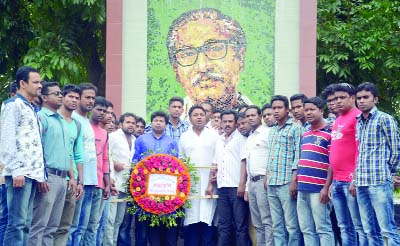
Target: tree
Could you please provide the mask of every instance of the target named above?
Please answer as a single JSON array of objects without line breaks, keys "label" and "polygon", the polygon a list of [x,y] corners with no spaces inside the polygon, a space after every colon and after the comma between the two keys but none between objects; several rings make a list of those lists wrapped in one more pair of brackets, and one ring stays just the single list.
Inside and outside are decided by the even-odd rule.
[{"label": "tree", "polygon": [[44,80],[54,80],[59,81],[61,85],[68,83],[90,82],[98,86],[101,95],[105,94],[105,71],[104,67],[105,45],[105,11],[106,5],[105,0],[70,0],[50,1],[40,0],[32,1],[24,0],[20,1],[0,0],[0,6],[6,9],[3,22],[0,28],[0,36],[1,52],[9,55],[1,61],[0,80],[10,81],[14,78],[16,69],[22,65],[29,65],[39,69]]},{"label": "tree", "polygon": [[399,96],[393,92],[400,90],[400,1],[382,0],[319,0],[318,5],[318,11],[317,52],[318,56],[317,65],[317,79],[319,92],[329,84],[344,81],[356,85],[365,81],[376,83],[380,91],[380,107],[391,113],[398,109]]}]

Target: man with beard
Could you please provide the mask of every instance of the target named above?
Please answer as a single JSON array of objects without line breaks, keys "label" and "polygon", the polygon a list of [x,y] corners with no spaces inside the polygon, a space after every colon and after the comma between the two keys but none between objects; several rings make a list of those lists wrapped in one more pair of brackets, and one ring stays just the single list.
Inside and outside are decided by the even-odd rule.
[{"label": "man with beard", "polygon": [[70,141],[66,124],[62,116],[56,111],[62,106],[63,100],[62,93],[57,82],[45,82],[42,86],[41,94],[43,101],[43,106],[38,113],[42,126],[42,133],[41,133],[45,163],[45,168],[48,178],[46,182],[39,183],[35,194],[33,206],[31,229],[29,234],[28,245],[54,245],[54,235],[57,230],[61,219],[63,208],[60,204],[64,204],[67,187],[66,176],[71,177],[70,188],[75,190],[76,186],[73,175],[70,145]]},{"label": "man with beard", "polygon": [[246,117],[245,113],[239,113],[238,116],[237,125],[237,129],[240,133],[242,135],[247,138],[249,136],[251,129],[251,128]]},{"label": "man with beard", "polygon": [[[66,245],[68,238],[68,232],[72,223],[77,201],[83,196],[83,186],[82,182],[76,182],[79,180],[83,180],[83,151],[82,128],[81,124],[76,120],[72,116],[73,111],[77,108],[80,100],[81,91],[79,87],[75,85],[69,84],[63,87],[63,104],[60,109],[59,112],[64,119],[70,140],[70,149],[72,158],[73,170],[73,178],[67,178],[69,181],[68,188],[66,193],[64,206],[60,223],[54,237],[54,245]],[[76,190],[74,189],[74,184],[76,184]]]},{"label": "man with beard", "polygon": [[213,164],[217,166],[217,173],[210,171],[210,180],[206,194],[212,195],[214,190],[214,181],[216,176],[217,185],[219,198],[217,200],[218,230],[218,245],[231,245],[233,238],[237,245],[247,245],[248,241],[248,206],[243,197],[244,197],[247,175],[246,168],[246,164],[244,160],[244,147],[247,139],[239,133],[236,126],[237,122],[237,113],[232,110],[222,111],[221,119],[221,123],[224,130],[224,135],[220,136],[217,142]]},{"label": "man with beard", "polygon": [[93,199],[88,199],[93,196],[94,190],[98,184],[97,171],[97,158],[95,142],[94,132],[87,115],[93,108],[95,97],[98,89],[93,85],[88,83],[83,83],[78,86],[81,90],[81,99],[77,108],[71,116],[81,124],[81,128],[83,143],[84,154],[83,155],[83,180],[78,180],[78,184],[83,182],[84,186],[84,197],[89,196],[85,200],[85,204],[83,205],[83,199],[80,199],[77,203],[75,209],[73,221],[70,230],[70,235],[68,239],[67,245],[79,246],[79,245],[88,225],[88,215],[92,206]]},{"label": "man with beard", "polygon": [[[119,120],[120,124],[120,128],[109,135],[110,158],[112,158],[114,166],[114,170],[115,186],[119,193],[115,198],[124,199],[128,197],[126,190],[126,179],[129,174],[129,170],[131,167],[131,162],[134,152],[134,146],[135,138],[133,134],[136,126],[136,116],[132,113],[125,113],[121,115]],[[111,203],[110,205],[108,222],[104,236],[103,245],[131,245],[130,234],[130,223],[122,223],[125,216],[129,222],[132,220],[132,216],[126,212],[127,208],[127,202],[120,202],[118,203]],[[120,229],[121,224],[125,227]]]},{"label": "man with beard", "polygon": [[43,151],[41,140],[41,129],[38,118],[31,103],[35,97],[40,96],[42,86],[39,71],[31,67],[20,67],[16,73],[16,78],[18,91],[16,95],[3,103],[1,113],[0,163],[4,165],[3,175],[5,178],[7,193],[8,213],[8,222],[4,237],[4,242],[16,245],[26,245],[28,238],[29,229],[31,220],[33,203],[37,183],[45,181],[45,177]]},{"label": "man with beard", "polygon": [[210,102],[215,109],[236,109],[241,104],[251,104],[250,100],[246,97],[240,94],[237,90],[240,74],[244,68],[244,63],[246,48],[246,41],[245,34],[238,22],[227,16],[215,9],[199,9],[184,13],[173,22],[170,28],[167,39],[167,46],[170,62],[175,72],[177,81],[181,84],[187,95],[185,99],[185,109],[189,109],[194,104],[199,104],[203,102]]},{"label": "man with beard", "polygon": [[[193,106],[189,111],[190,121],[192,125],[186,132],[182,134],[179,145],[182,153],[184,157],[189,157],[194,166],[209,166],[212,164],[215,151],[215,146],[219,135],[212,129],[205,127],[206,123],[206,111],[200,106]],[[215,244],[214,239],[214,235],[215,227],[212,225],[216,206],[216,199],[195,199],[191,201],[191,207],[185,209],[184,230],[184,237],[185,245],[207,245],[212,246]],[[199,182],[193,184],[192,189],[196,191],[191,193],[193,195],[204,195],[208,186],[210,175],[210,169],[200,169],[196,172],[199,176]]]}]

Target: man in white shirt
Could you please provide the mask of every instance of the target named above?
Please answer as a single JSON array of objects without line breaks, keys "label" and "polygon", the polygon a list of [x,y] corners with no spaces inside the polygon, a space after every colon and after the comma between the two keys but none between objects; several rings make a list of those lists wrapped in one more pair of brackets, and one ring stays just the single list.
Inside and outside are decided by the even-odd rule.
[{"label": "man in white shirt", "polygon": [[261,124],[262,115],[259,107],[252,105],[247,108],[245,112],[249,124],[252,129],[246,144],[246,154],[247,174],[248,172],[247,181],[248,197],[252,222],[256,230],[257,244],[258,246],[265,245],[274,245],[272,229],[272,220],[268,200],[267,191],[264,187],[263,181],[266,172],[267,156],[267,141],[269,132],[269,128]]},{"label": "man in white shirt", "polygon": [[[194,166],[211,166],[215,150],[215,146],[219,135],[212,129],[205,127],[206,121],[206,111],[200,106],[193,106],[189,111],[189,116],[192,126],[185,132],[181,136],[179,145],[183,156],[189,157]],[[214,231],[212,224],[216,206],[216,199],[193,199],[191,202],[191,208],[185,209],[184,230],[184,235],[185,245],[214,245],[213,237]],[[201,195],[205,194],[209,181],[210,173],[210,169],[201,168],[196,171],[200,179],[198,183],[192,185],[192,190],[191,195]],[[193,193],[193,189],[195,189],[196,193]]]},{"label": "man in white shirt", "polygon": [[[246,166],[243,160],[244,148],[247,139],[236,130],[238,117],[236,111],[228,110],[221,113],[221,124],[224,130],[224,134],[217,140],[214,162],[218,169],[216,176],[218,187],[218,193],[219,197],[217,201],[218,229],[218,245],[231,245],[234,239],[237,245],[247,245],[249,240],[248,235],[248,207],[243,198],[245,190],[246,180]],[[212,194],[214,189],[214,183],[210,180],[207,190],[207,194]],[[235,233],[234,238],[230,233],[234,231]],[[211,177],[216,175],[212,172]]]},{"label": "man in white shirt", "polygon": [[[127,198],[126,180],[129,176],[129,171],[134,152],[134,146],[135,138],[133,134],[135,130],[136,122],[136,116],[132,113],[125,113],[121,115],[119,120],[121,128],[109,135],[109,147],[114,166],[114,170],[115,186],[119,193],[118,198],[121,199]],[[131,245],[130,234],[130,223],[125,223],[123,224],[125,228],[120,227],[124,220],[124,216],[130,216],[126,211],[128,202],[110,203],[109,216],[104,238],[103,245]],[[113,199],[117,199],[116,195]],[[132,217],[130,219],[131,222]]]}]

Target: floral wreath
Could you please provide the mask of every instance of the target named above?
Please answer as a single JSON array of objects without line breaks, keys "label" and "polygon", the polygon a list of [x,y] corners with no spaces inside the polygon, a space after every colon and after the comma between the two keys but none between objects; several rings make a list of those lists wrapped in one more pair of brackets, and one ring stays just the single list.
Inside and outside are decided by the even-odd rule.
[{"label": "floral wreath", "polygon": [[[132,214],[139,215],[139,221],[150,221],[150,226],[158,226],[162,223],[168,227],[177,226],[176,219],[185,216],[182,207],[190,208],[190,202],[187,200],[191,189],[191,173],[195,176],[195,172],[193,167],[188,160],[184,162],[171,155],[165,154],[153,154],[146,157],[134,166],[129,179],[129,190],[133,200],[133,206],[127,210]],[[148,194],[150,174],[165,174],[169,176],[176,177],[176,190],[175,194]],[[194,177],[194,181],[198,180],[198,177]]]}]

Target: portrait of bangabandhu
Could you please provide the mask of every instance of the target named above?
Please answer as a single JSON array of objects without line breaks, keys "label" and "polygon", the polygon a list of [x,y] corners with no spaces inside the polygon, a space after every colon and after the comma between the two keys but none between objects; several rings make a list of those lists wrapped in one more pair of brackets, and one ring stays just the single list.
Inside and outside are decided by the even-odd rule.
[{"label": "portrait of bangabandhu", "polygon": [[190,108],[191,105],[206,102],[211,103],[215,109],[234,109],[243,104],[252,104],[250,100],[238,91],[238,84],[241,72],[244,70],[246,47],[246,38],[243,30],[239,23],[230,17],[223,14],[218,10],[210,8],[204,8],[189,11],[182,14],[171,24],[167,37],[167,45],[169,60],[175,74],[177,82],[179,82],[186,93],[185,104],[185,108]]}]

